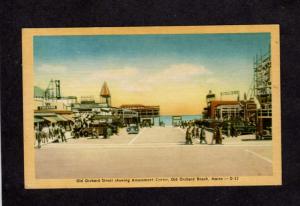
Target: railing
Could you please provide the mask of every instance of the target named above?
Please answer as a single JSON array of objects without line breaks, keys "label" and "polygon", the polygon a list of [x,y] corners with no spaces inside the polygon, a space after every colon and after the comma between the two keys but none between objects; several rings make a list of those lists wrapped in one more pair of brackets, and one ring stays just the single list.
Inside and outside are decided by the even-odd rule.
[{"label": "railing", "polygon": [[260,117],[272,117],[272,109],[261,109],[257,111],[257,116]]}]

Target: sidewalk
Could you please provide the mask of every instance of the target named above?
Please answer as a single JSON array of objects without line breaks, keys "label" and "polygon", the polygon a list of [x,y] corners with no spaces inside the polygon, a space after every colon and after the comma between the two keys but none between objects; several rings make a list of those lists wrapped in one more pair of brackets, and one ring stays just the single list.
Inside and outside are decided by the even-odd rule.
[{"label": "sidewalk", "polygon": [[[41,142],[41,147],[43,147],[43,145],[47,145],[48,144],[53,143],[59,139],[57,138],[53,138],[55,139],[49,139],[49,141],[44,143]],[[67,131],[65,134],[67,140],[72,138],[71,133],[71,131]],[[34,148],[37,148],[38,146],[38,144],[36,140],[35,141]]]}]

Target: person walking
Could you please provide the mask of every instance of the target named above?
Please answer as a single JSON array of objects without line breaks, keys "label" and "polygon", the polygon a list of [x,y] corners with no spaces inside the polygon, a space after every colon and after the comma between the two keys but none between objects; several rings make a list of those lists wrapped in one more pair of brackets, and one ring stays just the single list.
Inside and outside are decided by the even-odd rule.
[{"label": "person walking", "polygon": [[79,136],[80,128],[79,121],[76,121],[73,129],[74,137],[74,139],[78,139],[80,135]]},{"label": "person walking", "polygon": [[[59,138],[59,129],[57,124],[55,124],[53,128],[54,139],[60,139]],[[56,141],[57,140],[55,140],[55,141]]]},{"label": "person walking", "polygon": [[217,139],[216,134],[216,130],[217,132],[216,126],[213,130],[213,133],[211,141],[211,145],[215,144],[214,143],[214,140],[216,143],[216,137]]},{"label": "person walking", "polygon": [[103,133],[104,139],[107,139],[107,129],[108,131],[106,124],[103,128]]},{"label": "person walking", "polygon": [[191,126],[188,126],[187,130],[186,131],[186,144],[191,144],[192,145],[193,144],[192,139],[191,135],[192,137],[192,130]]},{"label": "person walking", "polygon": [[53,126],[54,125],[50,124],[49,129],[49,139],[53,139],[54,134],[53,131]]},{"label": "person walking", "polygon": [[231,124],[232,123],[228,122],[227,127],[227,137],[230,137],[231,135]]},{"label": "person walking", "polygon": [[232,123],[230,129],[231,137],[237,137],[237,132],[233,124]]},{"label": "person walking", "polygon": [[97,138],[98,138],[98,136],[97,131],[95,127],[92,127],[92,139]]},{"label": "person walking", "polygon": [[195,135],[195,127],[194,125],[191,129],[191,138],[194,139],[195,137],[194,133]]},{"label": "person walking", "polygon": [[116,135],[119,135],[119,127],[120,126],[116,125]]},{"label": "person walking", "polygon": [[107,138],[111,138],[109,137],[112,136],[112,130],[110,126],[108,126],[107,129]]},{"label": "person walking", "polygon": [[67,142],[65,134],[66,131],[63,125],[60,125],[60,134],[62,142]]},{"label": "person walking", "polygon": [[205,132],[205,129],[203,125],[201,126],[200,137],[200,144],[203,144],[203,141],[206,145],[207,144]]},{"label": "person walking", "polygon": [[196,126],[195,133],[195,137],[196,139],[200,138],[199,133],[200,135],[199,129],[200,131],[200,127]]},{"label": "person walking", "polygon": [[47,123],[43,128],[42,131],[42,139],[43,143],[47,143],[49,141],[48,137],[49,139],[49,128]]},{"label": "person walking", "polygon": [[41,138],[41,132],[39,127],[37,125],[35,128],[35,134],[36,140],[38,143],[38,144],[37,148],[41,148],[41,140],[42,136]]},{"label": "person walking", "polygon": [[222,127],[221,126],[217,126],[216,129],[216,144],[222,144],[222,130],[221,132]]}]

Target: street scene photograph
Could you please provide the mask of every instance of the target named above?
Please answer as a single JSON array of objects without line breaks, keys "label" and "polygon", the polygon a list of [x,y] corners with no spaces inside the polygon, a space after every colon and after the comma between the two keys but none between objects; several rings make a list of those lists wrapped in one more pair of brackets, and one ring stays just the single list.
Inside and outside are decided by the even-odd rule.
[{"label": "street scene photograph", "polygon": [[36,179],[120,178],[138,178],[199,177],[216,176],[220,177],[265,176],[274,176],[272,121],[272,63],[271,34],[266,32],[245,33],[165,34],[83,35],[42,35],[33,37],[33,99],[34,121],[32,125],[34,130],[33,139],[34,170]]}]

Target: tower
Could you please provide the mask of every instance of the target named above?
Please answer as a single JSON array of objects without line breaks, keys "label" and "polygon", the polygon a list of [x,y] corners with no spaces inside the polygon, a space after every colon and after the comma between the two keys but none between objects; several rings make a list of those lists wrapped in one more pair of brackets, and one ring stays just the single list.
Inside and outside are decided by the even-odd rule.
[{"label": "tower", "polygon": [[206,102],[208,107],[209,107],[211,102],[215,100],[215,96],[216,97],[214,93],[213,94],[211,90],[209,90],[209,92],[206,96]]},{"label": "tower", "polygon": [[48,99],[59,99],[61,98],[60,81],[61,80],[55,80],[51,79],[48,85],[48,86],[45,91],[45,98]]},{"label": "tower", "polygon": [[111,97],[109,89],[106,82],[104,82],[104,84],[102,86],[100,93],[100,103],[105,104],[109,107],[111,107]]}]

